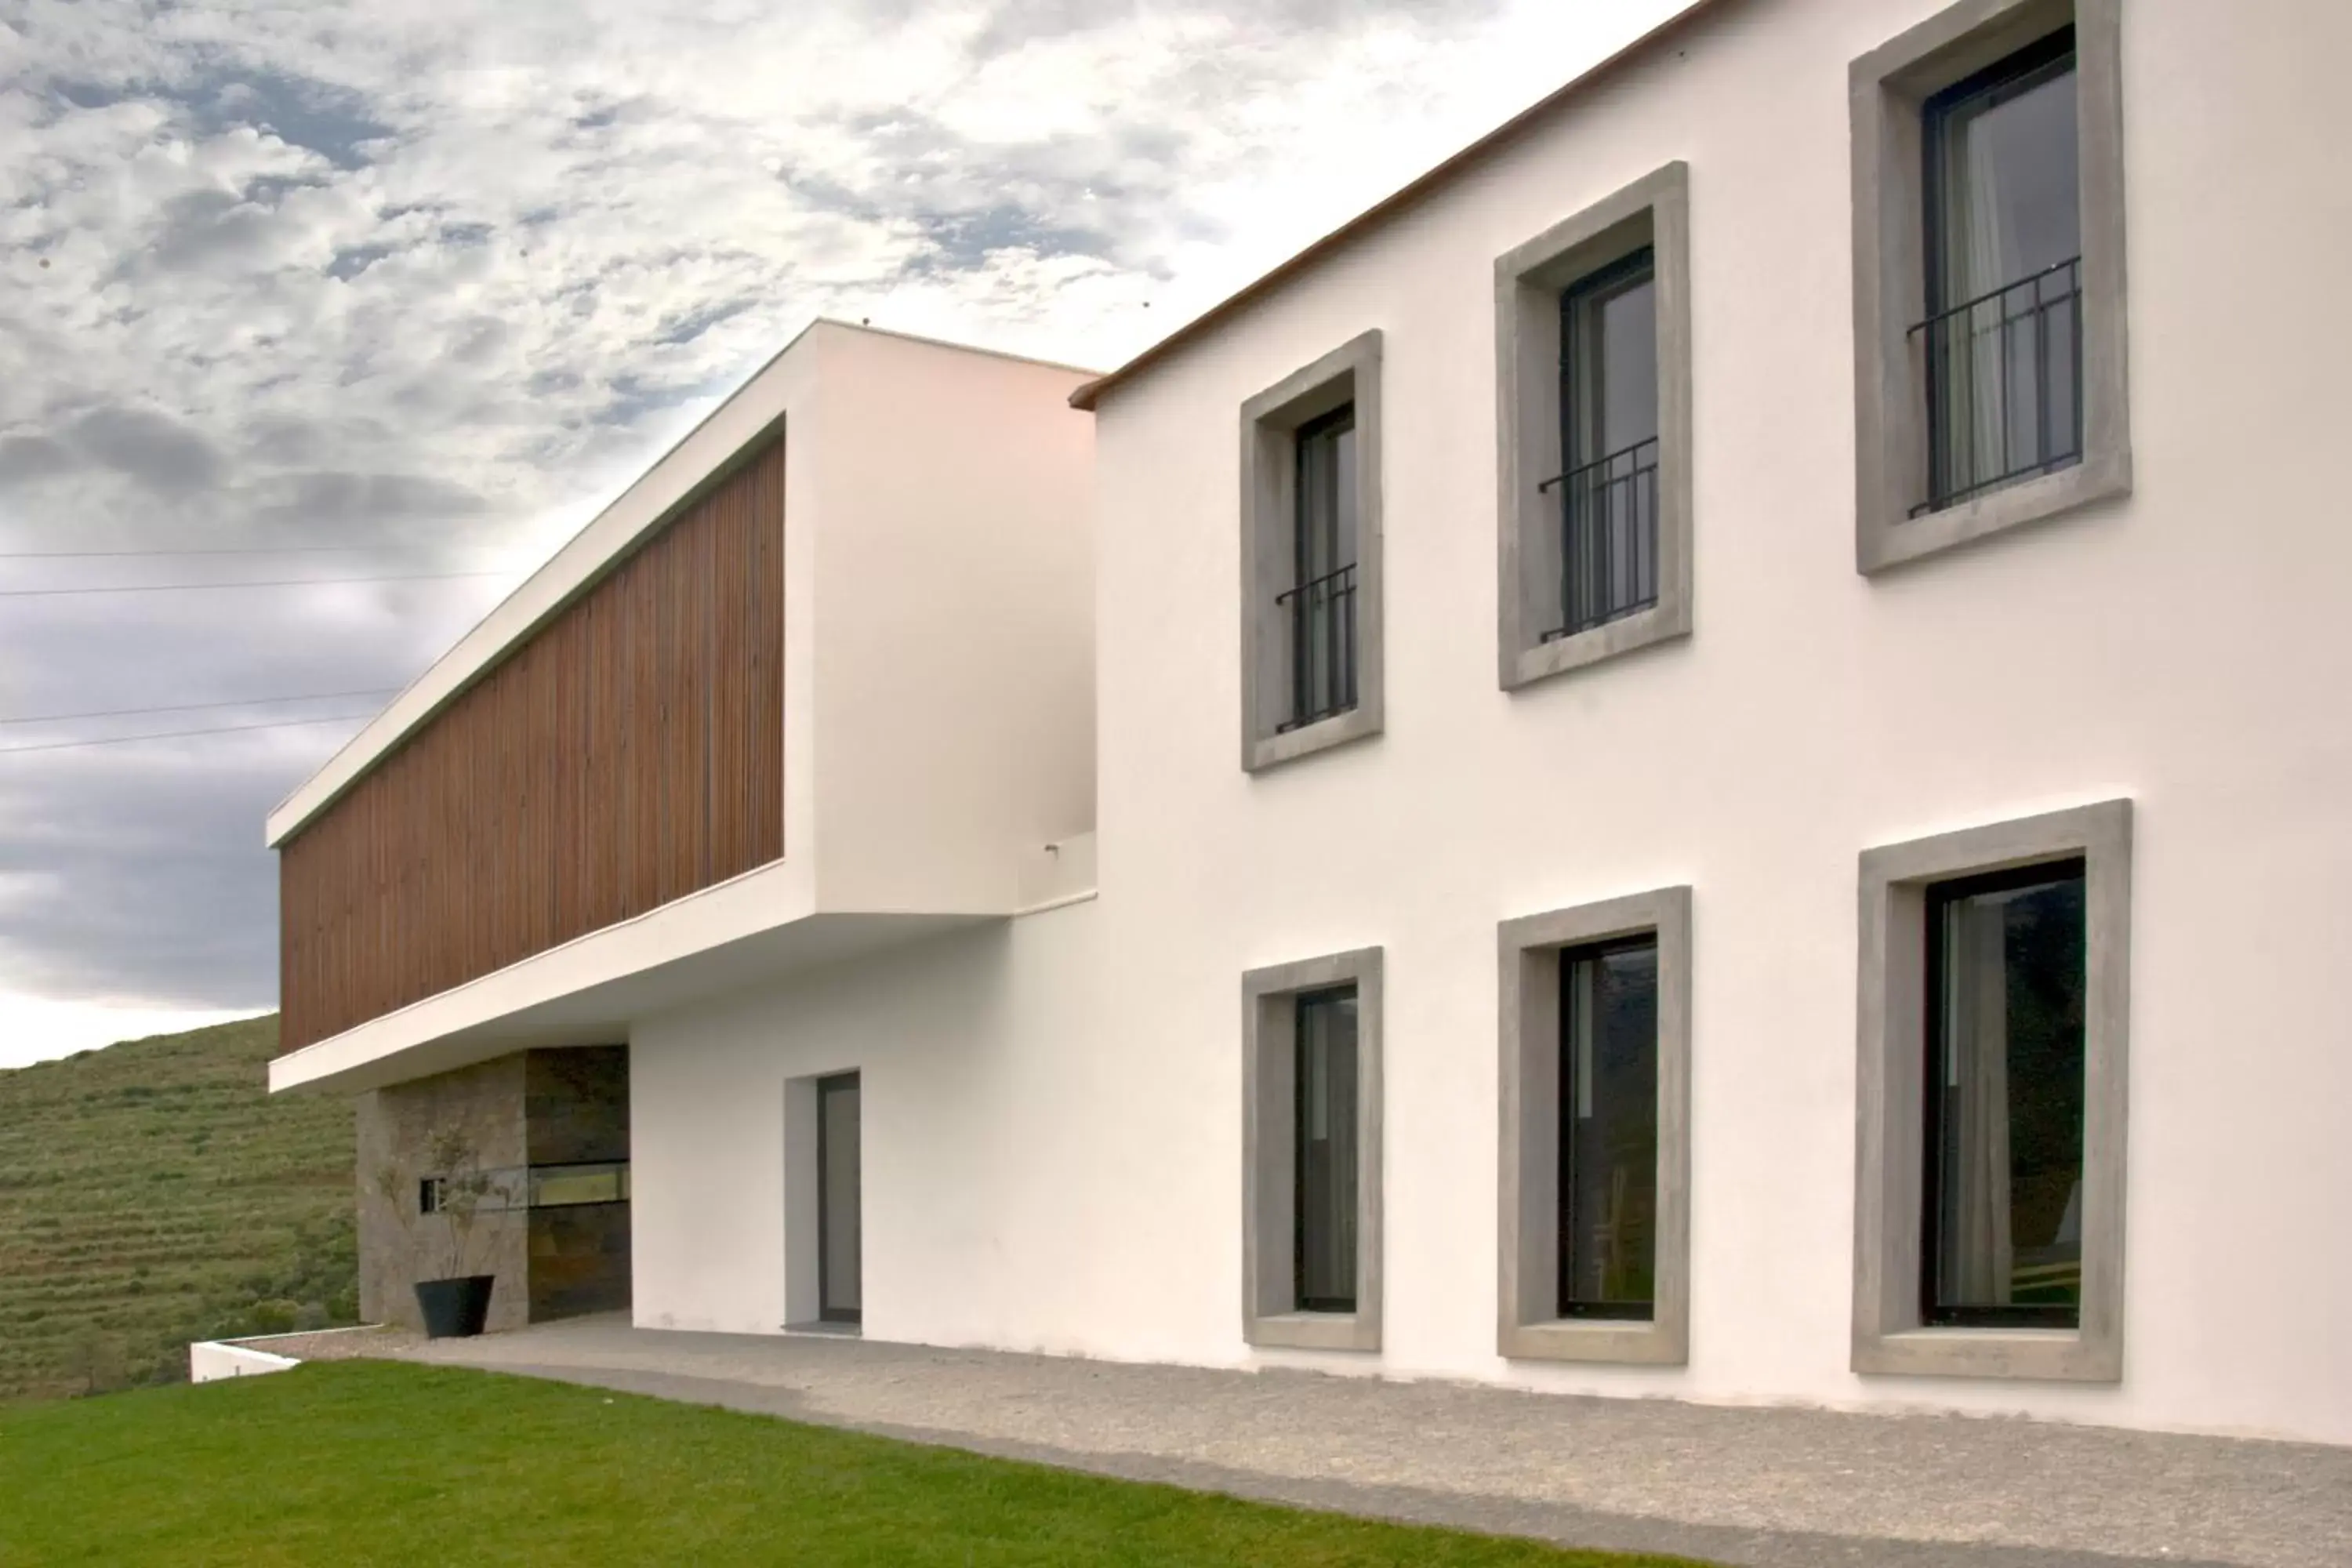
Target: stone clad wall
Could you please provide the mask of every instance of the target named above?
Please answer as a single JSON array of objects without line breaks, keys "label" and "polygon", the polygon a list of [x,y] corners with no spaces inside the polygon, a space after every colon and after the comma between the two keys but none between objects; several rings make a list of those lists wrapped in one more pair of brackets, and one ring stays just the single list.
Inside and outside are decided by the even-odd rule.
[{"label": "stone clad wall", "polygon": [[[417,1212],[421,1181],[447,1172],[432,1168],[432,1145],[442,1128],[458,1128],[483,1170],[519,1173],[529,1166],[628,1160],[628,1087],[625,1047],[522,1051],[479,1065],[364,1094],[358,1102],[358,1233],[362,1316],[367,1321],[421,1327],[412,1284],[452,1272],[453,1232],[447,1218]],[[483,1214],[474,1221],[459,1271],[496,1277],[487,1327],[494,1331],[549,1318],[625,1308],[630,1300],[629,1205],[618,1204]]]},{"label": "stone clad wall", "polygon": [[[432,1142],[445,1126],[462,1130],[481,1168],[506,1169],[526,1164],[524,1057],[520,1054],[362,1095],[358,1106],[358,1226],[361,1311],[363,1320],[421,1327],[412,1283],[451,1272],[452,1228],[444,1217],[417,1213],[419,1182],[440,1172],[428,1168]],[[496,1276],[488,1325],[492,1331],[520,1326],[528,1321],[527,1215],[519,1213],[480,1215],[474,1223],[462,1272],[488,1272]]]},{"label": "stone clad wall", "polygon": [[629,1156],[627,1047],[614,1046],[525,1052],[525,1114],[529,1163],[541,1165],[627,1160]]}]

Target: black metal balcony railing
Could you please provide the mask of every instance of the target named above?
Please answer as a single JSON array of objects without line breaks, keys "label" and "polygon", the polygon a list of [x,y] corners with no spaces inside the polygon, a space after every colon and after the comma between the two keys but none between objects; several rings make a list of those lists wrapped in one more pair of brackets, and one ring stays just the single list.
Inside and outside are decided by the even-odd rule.
[{"label": "black metal balcony railing", "polygon": [[1658,594],[1657,529],[1659,438],[1652,437],[1541,482],[1539,492],[1559,489],[1561,500],[1560,577],[1560,622],[1543,635],[1545,642],[1575,635],[1654,605]]},{"label": "black metal balcony railing", "polygon": [[1913,517],[1947,507],[2014,480],[2051,471],[2079,460],[2082,451],[2081,260],[2068,259],[1936,313],[1909,330],[1924,352],[1928,426],[1928,498],[1909,510]]},{"label": "black metal balcony railing", "polygon": [[1355,707],[1357,700],[1356,567],[1353,563],[1277,595],[1276,602],[1288,632],[1290,658],[1290,717],[1276,727],[1285,732]]}]

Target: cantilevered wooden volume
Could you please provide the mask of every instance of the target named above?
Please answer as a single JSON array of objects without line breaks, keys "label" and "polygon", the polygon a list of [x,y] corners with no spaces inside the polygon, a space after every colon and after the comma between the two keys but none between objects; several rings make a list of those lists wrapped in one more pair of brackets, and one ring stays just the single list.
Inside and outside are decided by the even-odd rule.
[{"label": "cantilevered wooden volume", "polygon": [[281,1048],[296,1049],[782,857],[782,853],[783,444],[781,436],[744,462],[476,681],[281,847]]}]

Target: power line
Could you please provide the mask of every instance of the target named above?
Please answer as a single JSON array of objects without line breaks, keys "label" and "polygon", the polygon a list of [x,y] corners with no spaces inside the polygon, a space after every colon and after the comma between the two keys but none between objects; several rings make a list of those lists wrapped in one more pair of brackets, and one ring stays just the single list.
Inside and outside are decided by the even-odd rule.
[{"label": "power line", "polygon": [[508,570],[421,574],[133,585],[0,590],[0,597],[51,596],[132,594],[161,592],[436,581],[503,576],[510,574]]},{"label": "power line", "polygon": [[169,732],[0,747],[0,754],[62,750],[167,740],[367,720],[373,715],[354,714],[242,725],[205,728]]},{"label": "power line", "polygon": [[250,707],[300,701],[339,700],[391,695],[402,689],[388,688],[341,692],[226,700],[171,706],[16,717],[0,717],[0,725],[52,723],[94,719],[192,711],[211,709]]},{"label": "power line", "polygon": [[347,545],[295,545],[263,547],[207,547],[183,549],[59,551],[0,551],[0,559],[76,559],[268,555],[307,553],[413,552],[445,548],[482,548],[444,542],[437,543],[394,543]]}]

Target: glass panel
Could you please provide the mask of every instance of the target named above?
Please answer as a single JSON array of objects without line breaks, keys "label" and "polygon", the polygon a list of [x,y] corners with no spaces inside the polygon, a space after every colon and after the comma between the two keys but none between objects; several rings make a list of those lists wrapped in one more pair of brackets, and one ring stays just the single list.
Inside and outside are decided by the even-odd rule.
[{"label": "glass panel", "polygon": [[1931,100],[1927,111],[1928,337],[1934,496],[1954,499],[2009,478],[2038,472],[2079,455],[2079,260],[2081,247],[2075,73],[2069,31]]},{"label": "glass panel", "polygon": [[625,1201],[628,1198],[627,1163],[612,1163],[533,1167],[528,1173],[528,1205],[533,1208],[565,1206]]},{"label": "glass panel", "polygon": [[1561,1040],[1559,1308],[1562,1317],[1650,1318],[1654,1296],[1657,1144],[1657,945],[1654,935],[1630,941],[1565,951],[1560,954]]},{"label": "glass panel", "polygon": [[2072,52],[1970,88],[1932,110],[1941,245],[1936,258],[1939,309],[1954,306],[2079,256],[2081,248],[2075,74]]},{"label": "glass panel", "polygon": [[858,1079],[854,1075],[819,1082],[820,1318],[830,1321],[857,1321],[862,1310],[860,1205],[860,1090]]},{"label": "glass panel", "polygon": [[1656,602],[1656,481],[1659,417],[1654,252],[1646,248],[1567,289],[1562,298],[1561,443],[1564,470],[1557,480],[1562,510],[1560,623],[1554,635],[1572,635]]},{"label": "glass panel", "polygon": [[453,1175],[425,1178],[420,1184],[420,1213],[451,1213],[477,1215],[520,1209],[528,1205],[528,1172],[522,1167],[467,1170]]},{"label": "glass panel", "polygon": [[1570,468],[1579,468],[1658,435],[1657,371],[1654,269],[1651,253],[1644,250],[1624,269],[1578,286],[1566,298],[1576,318],[1570,331],[1576,347],[1570,399]]},{"label": "glass panel", "polygon": [[1288,729],[1355,705],[1355,542],[1358,504],[1353,408],[1349,404],[1301,427],[1296,437],[1297,487],[1294,584],[1278,596],[1290,643],[1291,709]]},{"label": "glass panel", "polygon": [[1355,497],[1353,409],[1349,405],[1303,427],[1297,435],[1298,488],[1297,584],[1310,583],[1351,562]]},{"label": "glass panel", "polygon": [[2081,1188],[2084,1164],[2085,922],[2083,866],[2077,861],[1948,884],[1930,890],[1930,1077],[1925,1306],[1929,1321],[2074,1325],[2081,1299]]},{"label": "glass panel", "polygon": [[1353,986],[1299,996],[1296,1002],[1297,1073],[1296,1295],[1300,1310],[1354,1311],[1357,1271],[1358,1159],[1358,1003]]}]

